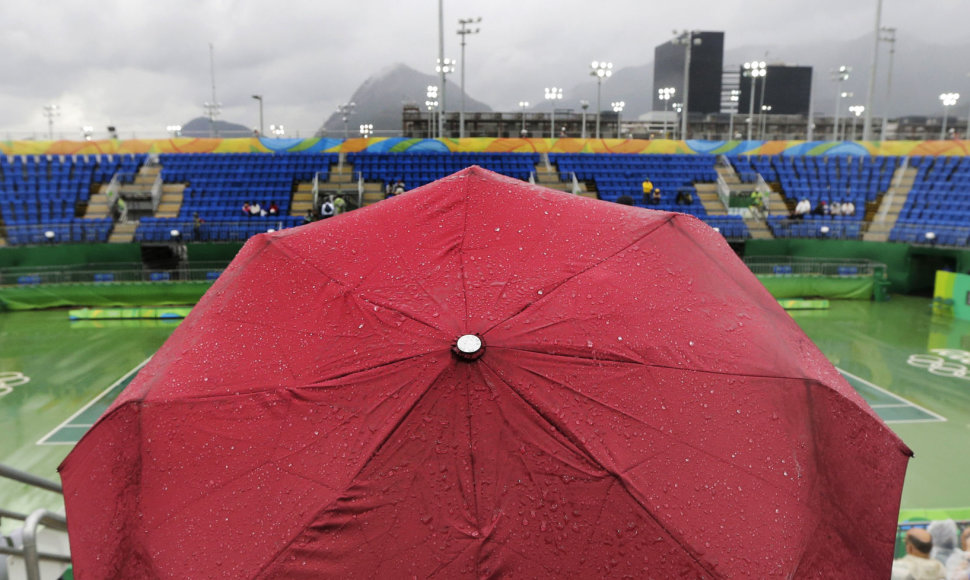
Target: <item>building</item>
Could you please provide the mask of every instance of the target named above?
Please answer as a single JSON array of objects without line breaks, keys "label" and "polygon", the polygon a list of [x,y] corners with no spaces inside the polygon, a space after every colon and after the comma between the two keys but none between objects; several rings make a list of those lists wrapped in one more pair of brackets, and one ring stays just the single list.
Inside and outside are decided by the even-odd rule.
[{"label": "building", "polygon": [[[719,112],[721,108],[721,88],[724,36],[724,32],[692,32],[692,38],[689,82],[688,111],[692,114],[697,113],[706,114]],[[682,103],[684,84],[684,71],[687,46],[680,37],[655,47],[653,110],[658,111],[665,109],[665,102],[660,99],[657,92],[660,88],[671,87],[676,90],[672,98],[666,106],[673,109],[675,103]]]}]

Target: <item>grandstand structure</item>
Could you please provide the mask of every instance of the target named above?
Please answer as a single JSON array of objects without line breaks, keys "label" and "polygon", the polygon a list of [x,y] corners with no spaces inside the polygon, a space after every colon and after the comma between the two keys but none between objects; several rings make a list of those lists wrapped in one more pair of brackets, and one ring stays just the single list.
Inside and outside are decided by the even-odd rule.
[{"label": "grandstand structure", "polygon": [[[610,150],[605,142],[573,140],[467,140],[470,145],[434,140],[355,139],[289,143],[286,149],[268,149],[273,140],[225,139],[208,148],[167,149],[152,145],[144,152],[87,153],[81,145],[71,155],[54,149],[30,154],[9,147],[0,158],[0,245],[11,247],[54,246],[89,244],[129,244],[145,246],[239,243],[256,234],[298,226],[318,216],[323,203],[341,196],[348,211],[386,199],[389,185],[402,181],[409,191],[472,165],[536,184],[609,202],[630,198],[635,206],[691,214],[715,228],[740,252],[749,240],[794,239],[871,241],[959,250],[970,244],[970,158],[951,148],[943,154],[911,155],[907,149],[869,151],[860,145],[820,144],[813,150],[764,142],[758,147],[714,147],[704,142],[645,141]],[[852,215],[807,214],[794,219],[794,206],[804,198],[814,207],[852,201],[857,211]],[[642,183],[648,180],[662,193],[658,203],[643,194]],[[260,216],[242,212],[245,203],[258,203],[264,209]]]}]

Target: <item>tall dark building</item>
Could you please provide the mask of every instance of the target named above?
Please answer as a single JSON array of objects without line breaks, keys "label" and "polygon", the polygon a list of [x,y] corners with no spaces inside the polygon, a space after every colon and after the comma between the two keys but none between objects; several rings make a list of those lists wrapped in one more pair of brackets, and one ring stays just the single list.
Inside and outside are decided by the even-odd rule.
[{"label": "tall dark building", "polygon": [[[689,75],[689,96],[688,109],[689,113],[716,113],[720,111],[724,32],[694,32],[694,42],[691,48],[691,59]],[[664,110],[664,102],[658,98],[658,89],[672,86],[676,92],[667,104],[668,110],[673,110],[672,105],[683,101],[684,75],[684,68],[686,53],[686,46],[675,39],[655,47],[653,110]]]},{"label": "tall dark building", "polygon": [[[755,79],[754,88],[754,114],[760,113],[762,104],[770,108],[770,114],[795,115],[809,115],[812,78],[812,67],[802,66],[773,65],[769,64],[765,67],[766,75]],[[749,113],[752,87],[751,78],[743,76],[743,66],[741,71],[738,113],[743,114]]]}]

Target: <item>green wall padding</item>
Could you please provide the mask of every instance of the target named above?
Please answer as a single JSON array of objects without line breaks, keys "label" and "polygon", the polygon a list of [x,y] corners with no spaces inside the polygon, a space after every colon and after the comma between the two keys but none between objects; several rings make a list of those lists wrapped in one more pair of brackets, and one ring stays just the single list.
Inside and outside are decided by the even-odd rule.
[{"label": "green wall padding", "polygon": [[194,305],[211,285],[212,281],[189,281],[182,282],[107,283],[103,284],[57,284],[22,286],[9,286],[0,288],[0,310],[24,310],[73,306],[113,307],[130,306]]}]

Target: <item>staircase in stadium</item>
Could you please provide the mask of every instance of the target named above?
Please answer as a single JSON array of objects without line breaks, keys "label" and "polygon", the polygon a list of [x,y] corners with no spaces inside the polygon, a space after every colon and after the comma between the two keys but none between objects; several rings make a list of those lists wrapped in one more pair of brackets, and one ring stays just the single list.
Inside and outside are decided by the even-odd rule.
[{"label": "staircase in stadium", "polygon": [[878,206],[874,211],[868,209],[864,220],[869,223],[869,228],[864,232],[862,240],[867,241],[884,242],[888,241],[890,233],[895,225],[912,189],[919,169],[908,166],[908,157],[896,170],[893,176],[892,185],[882,198]]},{"label": "staircase in stadium", "polygon": [[[715,216],[729,215],[727,209],[717,192],[718,183],[696,183],[695,187],[708,215]],[[754,185],[743,183],[732,166],[719,164],[715,168],[718,174],[725,182],[732,193],[741,193],[750,194],[754,189]],[[755,217],[745,215],[744,220],[752,239],[770,239],[774,238],[765,221],[764,217]],[[783,199],[777,192],[772,191],[767,202],[768,209],[779,208],[776,212],[785,207]]]}]

